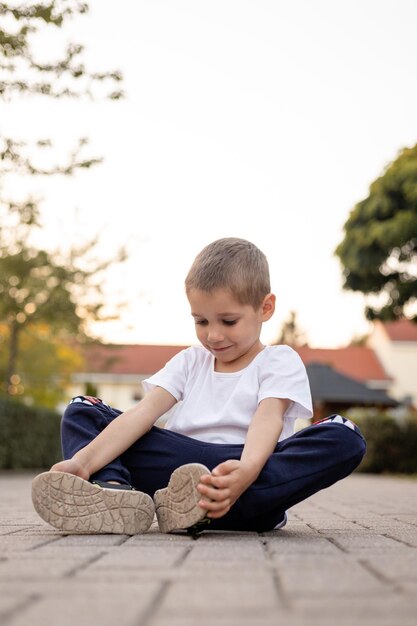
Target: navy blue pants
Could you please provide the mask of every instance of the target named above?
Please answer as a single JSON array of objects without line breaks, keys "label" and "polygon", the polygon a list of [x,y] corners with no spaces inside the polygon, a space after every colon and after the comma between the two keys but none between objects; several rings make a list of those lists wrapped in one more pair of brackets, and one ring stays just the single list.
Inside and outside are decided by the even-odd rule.
[{"label": "navy blue pants", "polygon": [[[350,422],[338,417],[336,421],[323,421],[303,429],[278,444],[257,479],[242,495],[227,514],[218,520],[212,520],[210,528],[218,530],[238,530],[262,532],[272,529],[281,521],[286,510],[320,490],[349,475],[359,464],[366,450],[365,441],[358,428]],[[115,480],[133,487],[152,496],[156,490],[166,487],[172,472],[181,465],[193,462],[202,463],[210,469],[229,459],[240,459],[243,448],[242,444],[218,444],[208,443],[154,426],[119,457],[91,477],[104,481]],[[62,418],[62,445],[64,458],[68,459],[92,440],[121,412],[96,399],[92,402],[83,396],[73,399]]]}]

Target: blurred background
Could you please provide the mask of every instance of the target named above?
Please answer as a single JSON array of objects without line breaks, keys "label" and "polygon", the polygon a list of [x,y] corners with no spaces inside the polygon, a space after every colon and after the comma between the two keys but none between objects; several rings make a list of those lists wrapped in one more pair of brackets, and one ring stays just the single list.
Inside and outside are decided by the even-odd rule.
[{"label": "blurred background", "polygon": [[273,291],[277,296],[277,313],[264,328],[264,343],[288,343],[298,350],[308,369],[317,415],[332,409],[388,413],[399,429],[417,404],[413,371],[417,363],[416,301],[417,181],[417,87],[415,79],[417,5],[413,0],[317,1],[228,0],[220,2],[95,0],[62,2],[6,2],[0,8],[0,364],[2,402],[23,401],[23,407],[59,409],[73,393],[103,394],[122,409],[141,398],[140,380],[182,347],[196,342],[183,284],[188,268],[201,248],[216,238],[233,236],[251,239],[269,258]]}]

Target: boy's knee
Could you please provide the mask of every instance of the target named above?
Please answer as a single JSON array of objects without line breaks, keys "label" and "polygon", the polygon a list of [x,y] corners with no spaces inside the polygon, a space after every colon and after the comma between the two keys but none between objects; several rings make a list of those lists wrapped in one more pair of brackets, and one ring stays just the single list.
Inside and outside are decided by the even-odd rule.
[{"label": "boy's knee", "polygon": [[96,413],[96,411],[92,411],[90,410],[100,403],[102,401],[96,398],[95,397],[96,402],[92,402],[92,398],[85,396],[74,396],[69,403],[65,409],[63,415],[62,419],[64,422],[72,418],[77,415],[79,416],[80,414],[84,415],[87,413]]},{"label": "boy's knee", "polygon": [[339,435],[342,440],[341,452],[341,456],[345,458],[346,462],[350,462],[354,469],[360,464],[366,452],[366,442],[358,427],[350,421],[350,425],[343,424],[343,427],[338,428]]},{"label": "boy's knee", "polygon": [[351,437],[349,444],[350,449],[352,457],[356,458],[358,464],[360,463],[366,452],[366,442],[362,435],[358,433],[352,433],[355,435]]},{"label": "boy's knee", "polygon": [[331,415],[331,416],[313,425],[318,426],[324,426],[334,442],[337,440],[338,444],[338,454],[341,460],[350,461],[355,468],[361,461],[366,451],[366,442],[360,430],[356,424],[347,418],[339,415]]},{"label": "boy's knee", "polygon": [[105,405],[105,404],[101,399],[96,397],[90,396],[79,395],[72,398],[68,406],[72,404],[83,404],[89,406],[93,406],[101,404]]},{"label": "boy's knee", "polygon": [[100,399],[89,396],[83,396],[75,396],[68,404],[63,414],[62,421],[64,424],[70,422],[85,420],[88,422],[98,422],[101,426],[106,425],[123,412],[111,407]]}]

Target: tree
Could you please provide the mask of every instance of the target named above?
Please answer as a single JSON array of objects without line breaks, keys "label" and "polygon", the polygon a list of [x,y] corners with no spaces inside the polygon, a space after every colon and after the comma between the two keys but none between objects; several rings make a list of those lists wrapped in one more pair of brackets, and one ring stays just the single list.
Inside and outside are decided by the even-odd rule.
[{"label": "tree", "polygon": [[279,336],[275,344],[283,344],[291,346],[298,346],[305,345],[306,341],[306,336],[304,331],[300,329],[297,318],[297,314],[295,311],[291,311],[288,319],[283,322]]},{"label": "tree", "polygon": [[62,28],[70,17],[87,13],[88,3],[75,0],[47,0],[44,2],[15,4],[16,2],[0,3],[0,98],[10,97],[16,94],[28,93],[57,98],[64,97],[95,96],[100,87],[104,88],[106,95],[114,100],[123,96],[122,91],[113,87],[123,79],[119,71],[104,72],[90,72],[81,60],[83,46],[77,43],[69,43],[63,52],[58,52],[58,58],[46,63],[36,59],[36,36],[45,35],[45,27]]},{"label": "tree", "polygon": [[344,280],[344,288],[378,296],[378,304],[366,308],[367,319],[395,320],[406,316],[417,322],[417,314],[415,308],[417,293],[417,144],[413,147],[403,149],[398,156],[370,186],[369,195],[355,206],[344,226],[344,238],[335,251],[342,264]]},{"label": "tree", "polygon": [[19,339],[23,331],[42,323],[47,325],[51,335],[68,339],[68,337],[81,339],[89,335],[89,325],[94,321],[111,319],[112,315],[106,311],[106,303],[103,297],[103,273],[110,263],[124,260],[124,251],[121,250],[117,259],[98,261],[94,258],[95,238],[80,246],[73,246],[67,251],[56,251],[52,252],[30,246],[30,235],[33,230],[40,226],[38,210],[34,205],[11,207],[7,227],[3,223],[0,229],[0,318],[7,326],[8,356],[5,372],[5,391],[10,392],[14,389],[13,376],[20,376],[16,369],[19,353]]},{"label": "tree", "polygon": [[[84,360],[77,345],[73,345],[60,335],[56,335],[45,323],[27,325],[20,332],[20,347],[15,370],[20,374],[14,373],[9,380],[9,395],[18,397],[28,403],[55,409],[59,403],[67,399],[66,395],[73,373],[82,371]],[[2,349],[8,338],[9,330],[5,324],[0,324],[0,376],[4,381],[8,357],[7,351]]]},{"label": "tree", "polygon": [[[14,389],[13,380],[18,380],[20,374],[16,370],[19,354],[19,340],[22,332],[44,323],[55,336],[71,333],[79,336],[87,336],[90,321],[106,319],[102,287],[102,273],[111,262],[124,260],[125,254],[121,250],[116,260],[98,261],[94,258],[95,238],[64,250],[45,250],[33,244],[32,235],[41,225],[39,204],[29,195],[23,200],[6,197],[3,184],[8,175],[18,174],[20,178],[36,176],[70,175],[81,168],[89,168],[98,163],[100,159],[82,156],[88,141],[82,137],[63,163],[44,166],[42,156],[46,151],[53,152],[53,145],[50,139],[39,139],[34,146],[0,134],[0,321],[7,326],[8,355],[5,371],[4,388],[9,392]],[[88,3],[72,0],[50,0],[45,2],[20,4],[0,3],[0,99],[9,100],[24,95],[55,98],[72,97],[93,97],[100,94],[115,100],[123,96],[122,92],[116,88],[122,79],[120,72],[90,72],[81,61],[83,46],[72,43],[49,62],[40,62],[36,57],[36,38],[49,28],[60,29],[69,18],[87,13]]]}]

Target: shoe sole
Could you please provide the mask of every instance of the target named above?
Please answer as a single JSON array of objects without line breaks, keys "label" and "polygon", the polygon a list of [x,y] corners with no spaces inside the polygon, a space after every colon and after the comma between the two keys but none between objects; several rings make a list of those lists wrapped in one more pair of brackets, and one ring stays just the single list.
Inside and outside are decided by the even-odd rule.
[{"label": "shoe sole", "polygon": [[196,489],[202,475],[210,474],[208,468],[201,464],[196,463],[192,463],[181,466],[174,471],[166,488],[156,491],[154,495],[154,502],[160,531],[164,533],[168,533],[174,530],[186,529],[200,521],[205,517],[207,511],[199,506],[202,496]]},{"label": "shoe sole", "polygon": [[154,506],[152,498],[147,494],[137,491],[104,489],[81,478],[64,472],[46,472],[37,476],[32,483],[32,500],[35,510],[43,520],[59,530],[72,534],[121,534],[132,535],[146,532],[151,525],[154,517]]}]

